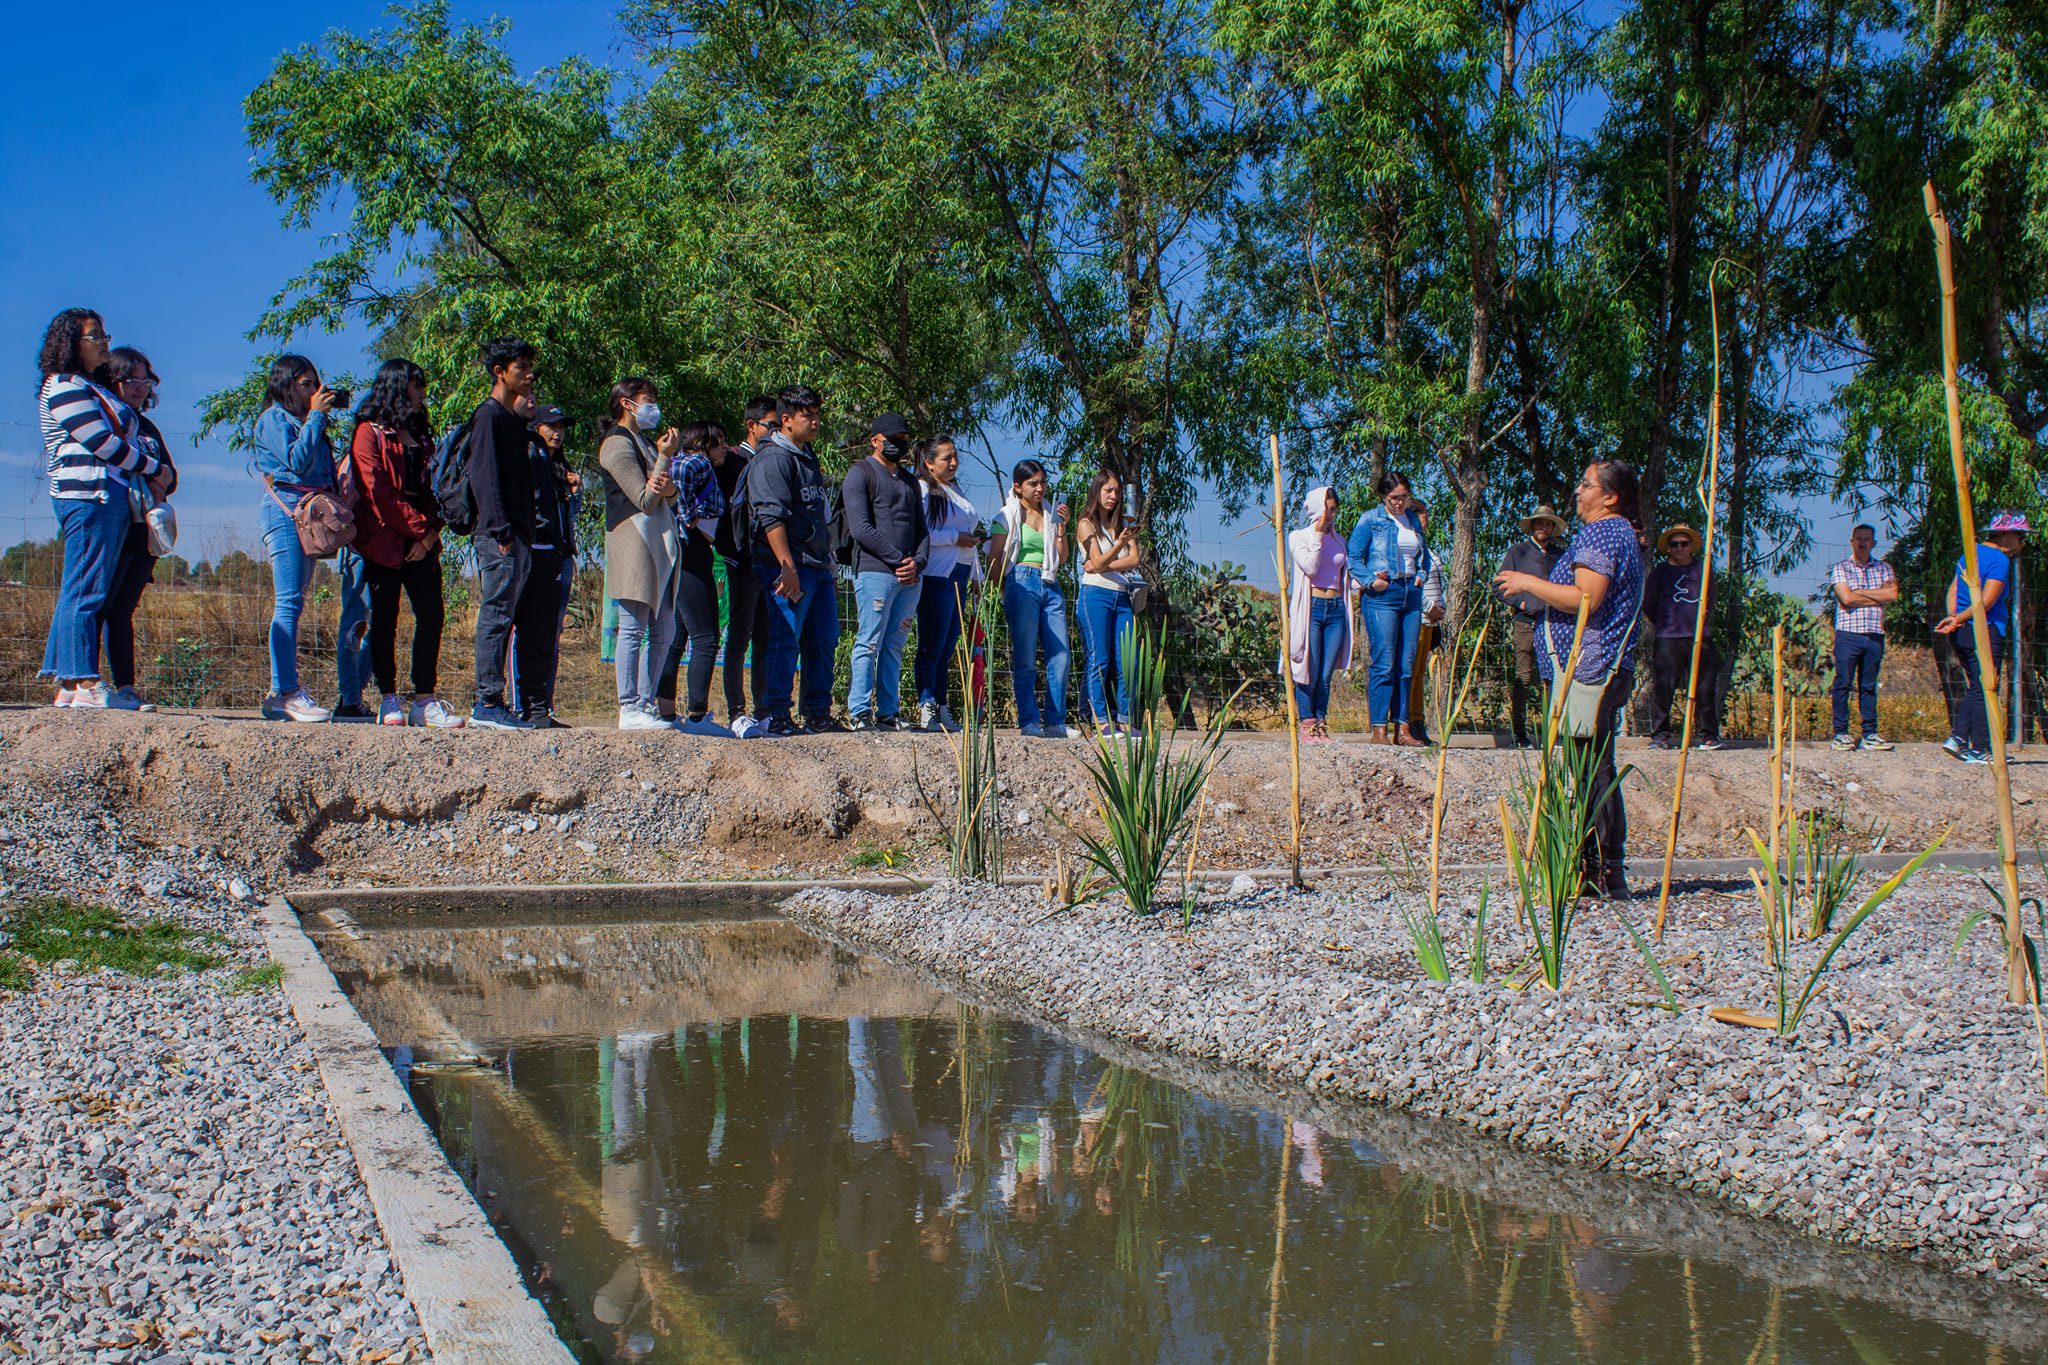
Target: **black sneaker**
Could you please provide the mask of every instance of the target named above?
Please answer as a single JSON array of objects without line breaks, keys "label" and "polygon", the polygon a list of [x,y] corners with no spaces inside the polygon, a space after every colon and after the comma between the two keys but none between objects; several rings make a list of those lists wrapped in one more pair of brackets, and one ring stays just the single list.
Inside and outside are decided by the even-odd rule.
[{"label": "black sneaker", "polygon": [[874,723],[874,728],[881,731],[895,732],[900,731],[904,728],[898,715],[879,716]]},{"label": "black sneaker", "polygon": [[527,709],[524,716],[528,728],[540,730],[545,729],[570,728],[555,717],[550,707],[543,705],[536,705]]},{"label": "black sneaker", "polygon": [[469,721],[471,727],[496,730],[524,730],[532,728],[528,721],[499,701],[479,701],[472,709]]},{"label": "black sneaker", "polygon": [[[880,728],[878,722],[872,717],[864,713],[854,713],[849,719],[846,729],[852,732],[858,733],[872,731]],[[817,728],[808,721],[807,728]]]},{"label": "black sneaker", "polygon": [[757,723],[755,733],[765,735],[772,738],[784,738],[793,737],[806,733],[793,724],[789,718],[784,716],[777,716]]},{"label": "black sneaker", "polygon": [[821,717],[804,717],[801,732],[812,734],[840,734],[849,733],[849,727],[829,714]]},{"label": "black sneaker", "polygon": [[340,703],[331,711],[331,720],[368,720],[374,718],[374,714],[360,701]]}]

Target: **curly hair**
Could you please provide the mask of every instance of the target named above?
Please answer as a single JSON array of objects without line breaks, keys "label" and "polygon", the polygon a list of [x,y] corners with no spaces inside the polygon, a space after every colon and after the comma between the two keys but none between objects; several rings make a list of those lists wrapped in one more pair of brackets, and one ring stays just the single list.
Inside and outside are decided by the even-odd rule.
[{"label": "curly hair", "polygon": [[385,361],[379,368],[368,392],[355,409],[358,421],[368,421],[395,431],[408,430],[416,424],[416,415],[409,395],[413,382],[425,383],[425,373],[414,363],[401,357]]},{"label": "curly hair", "polygon": [[83,308],[67,308],[56,314],[46,328],[39,355],[39,383],[54,374],[84,374],[79,354],[79,340],[88,320],[104,328],[104,321],[96,311]]}]

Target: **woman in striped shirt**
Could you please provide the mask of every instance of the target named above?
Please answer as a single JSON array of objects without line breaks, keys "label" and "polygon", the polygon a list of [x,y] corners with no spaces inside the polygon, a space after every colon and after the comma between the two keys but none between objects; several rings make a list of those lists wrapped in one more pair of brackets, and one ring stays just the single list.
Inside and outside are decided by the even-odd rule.
[{"label": "woman in striped shirt", "polygon": [[47,454],[51,496],[64,543],[63,569],[41,674],[57,678],[56,706],[106,710],[114,695],[98,675],[105,609],[118,575],[132,520],[129,480],[147,480],[156,496],[164,496],[164,464],[140,437],[135,411],[87,377],[108,360],[109,344],[102,318],[90,310],[73,308],[59,312],[47,327],[40,354],[40,421]]}]

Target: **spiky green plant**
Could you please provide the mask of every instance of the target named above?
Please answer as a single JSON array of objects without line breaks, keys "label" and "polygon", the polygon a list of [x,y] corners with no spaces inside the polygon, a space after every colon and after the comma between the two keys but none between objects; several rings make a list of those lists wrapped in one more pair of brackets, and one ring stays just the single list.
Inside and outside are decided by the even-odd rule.
[{"label": "spiky green plant", "polygon": [[[1163,640],[1152,630],[1133,629],[1125,635],[1125,682],[1136,732],[1129,735],[1099,736],[1084,762],[1101,833],[1062,821],[1082,841],[1088,859],[1121,892],[1134,913],[1152,914],[1156,894],[1186,837],[1207,783],[1216,766],[1235,698],[1212,711],[1201,729],[1183,732],[1175,722],[1188,718],[1190,702],[1184,697],[1178,715],[1169,712],[1165,696],[1166,654]],[[1182,733],[1196,736],[1183,745]]]},{"label": "spiky green plant", "polygon": [[1491,896],[1491,880],[1489,875],[1483,880],[1476,907],[1475,920],[1468,958],[1469,979],[1476,984],[1484,984],[1488,974],[1487,929]]},{"label": "spiky green plant", "polygon": [[970,586],[968,599],[961,602],[963,625],[955,647],[955,674],[966,684],[967,696],[952,743],[956,782],[950,809],[943,808],[927,791],[918,772],[916,748],[912,747],[913,778],[922,801],[945,836],[950,872],[956,878],[999,882],[1003,874],[1003,836],[996,737],[986,706],[977,704],[972,694],[972,638],[977,624],[984,638],[992,638],[999,602],[996,592]]},{"label": "spiky green plant", "polygon": [[1525,767],[1515,786],[1528,837],[1517,837],[1516,821],[1505,794],[1498,801],[1510,877],[1517,896],[1517,913],[1530,933],[1543,981],[1553,991],[1563,987],[1571,936],[1584,888],[1584,857],[1593,813],[1602,799],[1619,799],[1618,786],[1633,768],[1623,769],[1598,792],[1593,783],[1600,755],[1590,742],[1561,744],[1532,775]]}]

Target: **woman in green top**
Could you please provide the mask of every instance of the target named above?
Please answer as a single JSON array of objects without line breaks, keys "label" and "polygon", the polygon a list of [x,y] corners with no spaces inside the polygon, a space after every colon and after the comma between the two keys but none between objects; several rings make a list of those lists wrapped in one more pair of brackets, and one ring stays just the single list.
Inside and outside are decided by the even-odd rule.
[{"label": "woman in green top", "polygon": [[[1063,504],[1047,506],[1047,473],[1039,460],[1023,459],[1013,469],[1011,491],[998,518],[991,553],[991,573],[1000,584],[1012,645],[1011,670],[1020,731],[1029,736],[1066,739],[1073,734],[1064,723],[1070,657],[1065,602],[1058,580],[1068,508]],[[1042,651],[1044,660],[1044,705],[1040,706],[1038,663]]]}]

